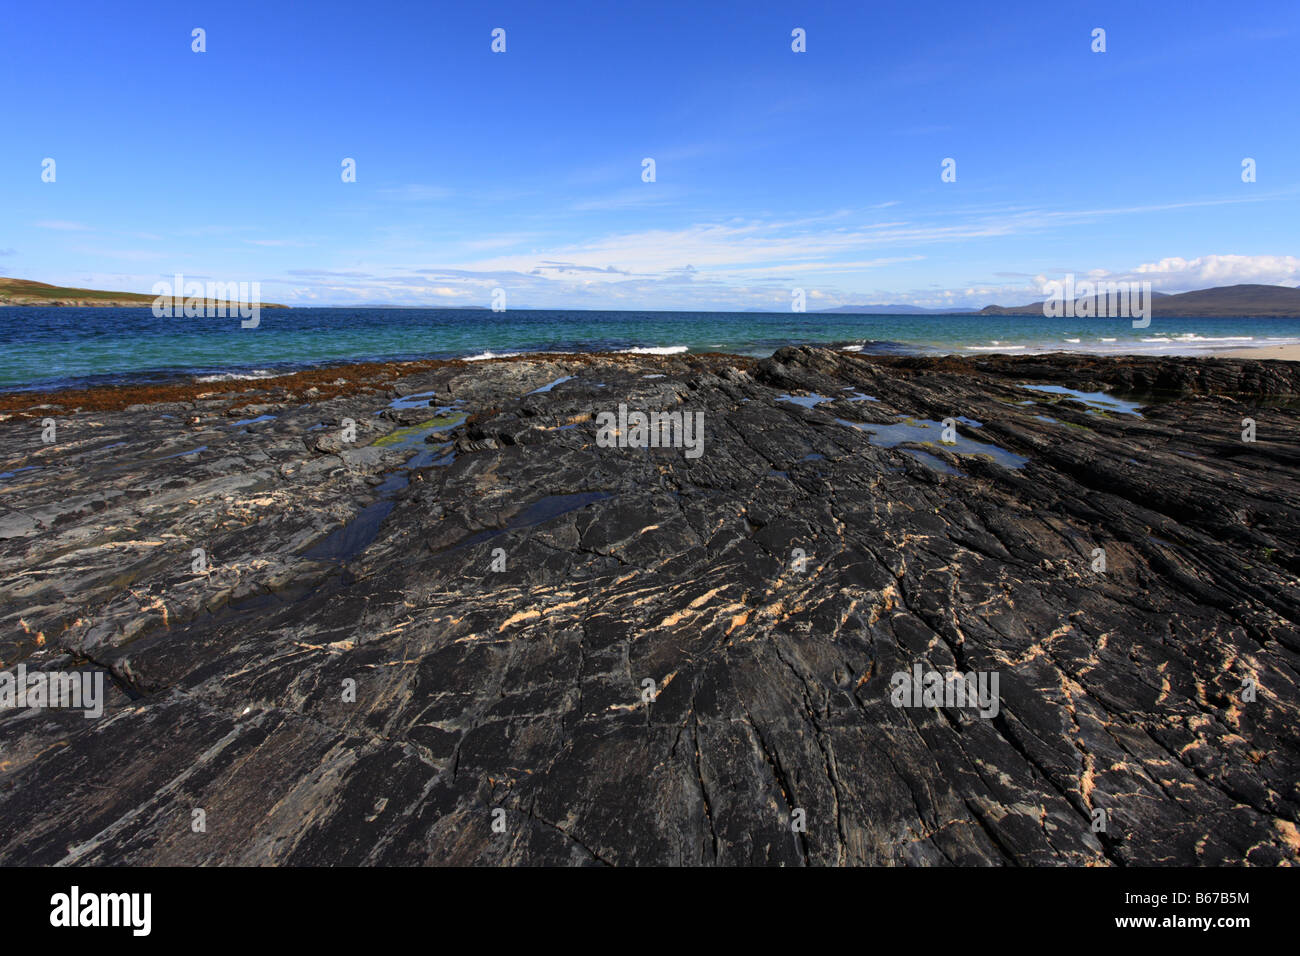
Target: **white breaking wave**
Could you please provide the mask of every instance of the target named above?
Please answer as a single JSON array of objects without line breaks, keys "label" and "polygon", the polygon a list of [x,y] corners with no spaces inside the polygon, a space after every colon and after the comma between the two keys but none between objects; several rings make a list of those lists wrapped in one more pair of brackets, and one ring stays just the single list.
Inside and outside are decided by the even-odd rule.
[{"label": "white breaking wave", "polygon": [[1201,336],[1194,333],[1187,333],[1173,337],[1177,341],[1182,341],[1189,342],[1193,341],[1214,342],[1230,342],[1243,341],[1247,342],[1255,340],[1253,336],[1235,336],[1213,337]]},{"label": "white breaking wave", "polygon": [[291,373],[279,372],[274,372],[267,370],[254,370],[250,372],[236,373],[224,373],[200,376],[193,379],[197,383],[210,383],[241,380],[262,379],[274,377]]},{"label": "white breaking wave", "polygon": [[842,351],[856,352],[860,352],[864,346],[861,345],[848,345],[841,348]]},{"label": "white breaking wave", "polygon": [[989,351],[994,352],[1022,350],[1027,346],[1019,345],[1012,346],[1002,345],[995,345],[991,346],[969,346],[965,348],[970,351]]},{"label": "white breaking wave", "polygon": [[514,357],[524,354],[520,352],[515,352],[495,353],[490,351],[486,351],[475,355],[465,357],[464,361],[480,361],[498,358]]},{"label": "white breaking wave", "polygon": [[1252,336],[1238,336],[1208,337],[1193,333],[1184,333],[1176,335],[1169,334],[1151,337],[1143,337],[1140,341],[1150,343],[1159,343],[1168,344],[1176,342],[1249,342],[1254,340]]},{"label": "white breaking wave", "polygon": [[637,347],[620,350],[620,354],[645,354],[666,355],[679,354],[689,351],[687,346],[683,345],[679,346],[651,347]]},{"label": "white breaking wave", "polygon": [[[1207,336],[1196,333],[1179,333],[1169,332],[1162,335],[1133,338],[1103,337],[1084,345],[1073,339],[1062,339],[1071,346],[1067,351],[1100,354],[1128,354],[1182,356],[1200,356],[1216,354],[1226,348],[1251,349],[1263,349],[1281,344],[1300,344],[1300,338],[1237,336]],[[978,352],[1011,351],[1019,347],[997,345],[993,346],[968,346],[965,350]],[[1043,343],[1032,343],[1026,349],[1032,353],[1060,350],[1060,346]]]}]

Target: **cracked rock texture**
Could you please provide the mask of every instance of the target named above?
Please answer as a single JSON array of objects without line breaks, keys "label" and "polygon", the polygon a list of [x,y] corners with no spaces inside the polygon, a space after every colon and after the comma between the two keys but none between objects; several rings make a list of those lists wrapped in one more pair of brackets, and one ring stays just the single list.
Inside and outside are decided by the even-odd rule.
[{"label": "cracked rock texture", "polygon": [[[1069,358],[885,359],[799,347],[760,361],[724,356],[556,356],[436,367],[321,396],[211,394],[136,405],[20,409],[2,422],[7,476],[0,480],[0,655],[6,668],[101,671],[109,677],[104,717],[50,709],[0,712],[0,862],[7,864],[874,864],[941,865],[1279,864],[1300,862],[1300,554],[1300,367],[1275,361]],[[705,451],[599,447],[595,414],[628,409],[705,413]],[[962,707],[893,706],[890,679],[920,663],[926,671],[994,672],[1000,681],[997,716]],[[1026,385],[1112,392],[1141,406],[1099,405]],[[56,417],[58,441],[42,444],[40,419]],[[955,443],[940,440],[942,420],[954,419]]]}]

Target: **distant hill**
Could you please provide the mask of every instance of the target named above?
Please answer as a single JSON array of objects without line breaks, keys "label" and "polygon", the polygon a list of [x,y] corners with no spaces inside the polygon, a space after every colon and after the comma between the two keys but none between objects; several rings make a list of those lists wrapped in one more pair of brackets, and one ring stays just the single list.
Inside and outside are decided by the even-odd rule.
[{"label": "distant hill", "polygon": [[[348,304],[347,308],[356,308],[406,310],[471,311],[489,311],[489,307],[476,305],[414,305],[366,302],[366,303]],[[321,306],[318,308],[341,308],[345,306]],[[522,309],[514,309],[510,311],[526,311]]]},{"label": "distant hill", "polygon": [[[1300,289],[1280,286],[1257,284],[1240,284],[1175,294],[1153,293],[1151,297],[1151,310],[1153,315],[1200,317],[1300,317]],[[1012,307],[990,305],[978,311],[982,315],[1044,315],[1043,301]]]},{"label": "distant hill", "polygon": [[953,314],[967,314],[977,312],[972,308],[946,309],[935,309],[918,307],[910,305],[892,304],[880,304],[876,305],[844,306],[816,311],[823,313],[876,315]]},{"label": "distant hill", "polygon": [[[150,294],[108,291],[54,286],[28,280],[0,277],[0,306],[91,307],[151,307],[156,297]],[[272,303],[259,303],[260,308],[285,308],[285,306]],[[204,304],[216,304],[215,300],[205,300]]]}]

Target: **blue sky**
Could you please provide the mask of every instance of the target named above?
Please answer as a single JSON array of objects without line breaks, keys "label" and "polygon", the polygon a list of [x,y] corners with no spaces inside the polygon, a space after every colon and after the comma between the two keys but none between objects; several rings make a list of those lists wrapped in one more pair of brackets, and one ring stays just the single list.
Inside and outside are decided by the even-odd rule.
[{"label": "blue sky", "polygon": [[[1043,281],[1068,274],[1150,279],[1158,291],[1255,281],[1300,286],[1300,3],[1012,3],[673,3],[101,3],[8,4],[0,34],[0,85],[5,103],[0,156],[0,274],[73,285],[147,292],[162,277],[260,282],[264,300],[303,304],[488,305],[501,287],[511,308],[789,309],[793,288],[805,289],[809,309],[880,302],[965,306],[1032,301]],[[356,183],[341,182],[342,160],[356,159]],[[1242,183],[1241,161],[1256,160],[1257,182]],[[207,52],[191,52],[193,28],[205,29]],[[495,27],[506,29],[506,53],[490,51]],[[806,30],[807,52],[791,51],[793,28]],[[956,159],[956,182],[941,182],[941,162]],[[1106,29],[1106,53],[1091,52],[1095,27]],[[44,158],[55,159],[55,183],[41,182]],[[655,182],[641,181],[644,158],[655,159]]]}]

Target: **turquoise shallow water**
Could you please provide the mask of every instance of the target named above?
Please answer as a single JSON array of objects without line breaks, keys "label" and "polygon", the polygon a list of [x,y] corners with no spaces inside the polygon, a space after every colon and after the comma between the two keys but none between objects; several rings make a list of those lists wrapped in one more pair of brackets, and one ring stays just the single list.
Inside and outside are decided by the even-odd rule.
[{"label": "turquoise shallow water", "polygon": [[1300,319],[1154,317],[1148,329],[1133,329],[1129,319],[1049,319],[1039,316],[909,316],[782,313],[615,312],[514,310],[503,312],[426,309],[264,309],[257,329],[244,329],[237,318],[155,318],[150,309],[0,307],[0,388],[42,387],[194,375],[218,378],[230,375],[263,376],[321,363],[426,357],[480,358],[531,351],[720,351],[765,356],[783,345],[809,343],[883,354],[1065,351],[1194,354],[1220,348],[1300,343]]}]

